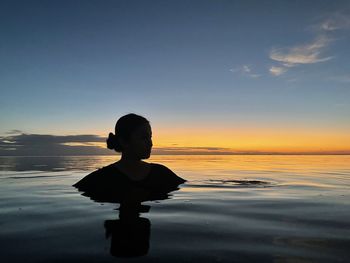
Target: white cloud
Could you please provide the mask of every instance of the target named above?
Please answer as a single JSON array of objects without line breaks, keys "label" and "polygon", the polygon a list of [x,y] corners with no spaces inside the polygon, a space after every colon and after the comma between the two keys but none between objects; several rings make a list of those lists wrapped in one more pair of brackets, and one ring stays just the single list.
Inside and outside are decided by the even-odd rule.
[{"label": "white cloud", "polygon": [[230,69],[231,72],[236,73],[241,73],[243,75],[253,78],[257,78],[261,77],[261,74],[257,74],[253,72],[250,65],[242,65],[242,66],[235,68]]},{"label": "white cloud", "polygon": [[332,40],[327,35],[321,35],[312,42],[307,44],[294,46],[294,47],[274,49],[270,50],[270,59],[271,59],[280,63],[278,66],[273,66],[269,68],[270,73],[274,76],[279,76],[283,74],[289,70],[287,69],[300,65],[311,64],[328,61],[334,57],[330,56],[327,57],[323,56],[324,49],[327,48]]},{"label": "white cloud", "polygon": [[239,68],[232,68],[228,70],[231,71],[233,73],[235,73],[241,71],[241,69]]},{"label": "white cloud", "polygon": [[337,14],[334,14],[326,20],[321,23],[319,27],[319,29],[326,31],[332,31],[350,28],[350,16],[348,15],[343,14],[339,13],[335,13]]},{"label": "white cloud", "polygon": [[275,76],[279,76],[286,72],[287,70],[286,68],[282,67],[272,66],[269,70],[270,73]]},{"label": "white cloud", "polygon": [[334,57],[321,57],[323,49],[327,47],[331,41],[331,39],[325,36],[321,36],[311,43],[297,46],[290,48],[272,49],[270,53],[270,58],[275,61],[282,62],[284,66],[290,67],[294,66],[298,64],[310,64],[328,61]]},{"label": "white cloud", "polygon": [[[292,68],[303,65],[319,63],[328,61],[334,58],[334,56],[326,56],[325,51],[336,38],[334,37],[335,33],[333,31],[344,29],[350,29],[350,16],[342,12],[333,13],[333,14],[318,24],[311,27],[316,35],[316,38],[310,43],[296,45],[291,47],[272,48],[269,55],[270,59],[278,63],[276,65],[270,67],[269,72],[274,76],[280,76]],[[339,81],[348,82],[348,78],[343,76],[337,78]]]},{"label": "white cloud", "polygon": [[296,64],[286,63],[281,64],[285,67],[290,68],[296,66],[294,65]]},{"label": "white cloud", "polygon": [[248,73],[252,72],[251,71],[250,67],[247,65],[243,65],[242,70],[244,71],[242,72]]}]

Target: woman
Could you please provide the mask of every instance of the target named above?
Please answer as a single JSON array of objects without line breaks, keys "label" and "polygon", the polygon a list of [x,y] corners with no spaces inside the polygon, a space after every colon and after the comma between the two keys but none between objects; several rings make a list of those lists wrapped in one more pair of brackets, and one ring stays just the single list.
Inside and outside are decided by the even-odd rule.
[{"label": "woman", "polygon": [[179,185],[187,181],[179,177],[164,165],[142,161],[149,158],[151,154],[152,142],[152,131],[149,121],[144,117],[131,113],[120,118],[117,122],[115,128],[115,134],[110,133],[107,142],[107,147],[121,153],[121,159],[88,175],[74,185],[76,187],[86,195],[97,201],[137,203],[148,200],[164,199],[170,191],[177,190]]}]

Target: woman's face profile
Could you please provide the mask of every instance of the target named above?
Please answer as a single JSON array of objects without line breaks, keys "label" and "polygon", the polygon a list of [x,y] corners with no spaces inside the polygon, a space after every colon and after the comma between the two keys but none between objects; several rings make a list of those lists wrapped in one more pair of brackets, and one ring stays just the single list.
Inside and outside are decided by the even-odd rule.
[{"label": "woman's face profile", "polygon": [[129,140],[126,143],[124,149],[128,154],[129,156],[131,155],[136,158],[141,159],[146,159],[150,157],[151,153],[151,149],[153,145],[152,142],[152,132],[151,128],[149,124],[146,124],[141,126],[131,133]]}]

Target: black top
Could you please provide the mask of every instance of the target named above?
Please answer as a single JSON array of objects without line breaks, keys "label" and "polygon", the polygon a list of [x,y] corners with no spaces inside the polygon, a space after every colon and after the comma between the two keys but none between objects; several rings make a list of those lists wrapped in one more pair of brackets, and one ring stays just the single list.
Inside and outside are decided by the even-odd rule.
[{"label": "black top", "polygon": [[74,185],[80,191],[84,192],[83,195],[87,196],[96,201],[103,202],[114,202],[119,203],[128,198],[136,192],[140,196],[141,201],[165,199],[168,197],[168,193],[178,189],[178,186],[186,181],[177,175],[164,165],[154,163],[150,163],[151,166],[149,174],[143,179],[139,181],[131,180],[127,175],[123,173],[113,164],[107,166],[97,170],[86,176]]}]

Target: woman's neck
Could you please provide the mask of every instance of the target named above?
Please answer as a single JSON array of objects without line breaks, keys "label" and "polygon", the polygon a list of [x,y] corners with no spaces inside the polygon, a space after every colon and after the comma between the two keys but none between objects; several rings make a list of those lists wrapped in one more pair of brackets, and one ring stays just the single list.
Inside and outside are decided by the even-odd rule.
[{"label": "woman's neck", "polygon": [[150,164],[139,159],[122,158],[117,162],[116,161],[115,165],[120,171],[126,175],[132,180],[136,181],[141,180],[147,177],[150,172],[151,166]]},{"label": "woman's neck", "polygon": [[121,159],[117,162],[123,165],[130,166],[128,165],[132,166],[143,163],[143,161],[141,159],[137,158],[130,157],[124,156],[122,155]]}]

